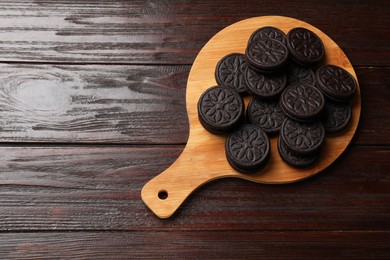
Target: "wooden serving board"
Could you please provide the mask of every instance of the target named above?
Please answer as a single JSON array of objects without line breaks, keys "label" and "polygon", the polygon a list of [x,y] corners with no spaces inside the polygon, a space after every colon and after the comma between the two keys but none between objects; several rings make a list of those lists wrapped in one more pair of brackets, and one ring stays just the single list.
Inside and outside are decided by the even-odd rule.
[{"label": "wooden serving board", "polygon": [[[351,102],[352,110],[352,121],[345,131],[336,135],[327,135],[320,158],[315,164],[308,168],[300,169],[289,166],[281,160],[277,147],[277,137],[271,138],[271,157],[265,168],[254,174],[242,174],[233,169],[226,160],[224,147],[226,136],[213,135],[203,128],[198,119],[197,110],[197,103],[201,94],[210,87],[216,85],[214,74],[216,65],[221,58],[232,52],[244,53],[250,35],[257,29],[264,26],[275,26],[286,33],[294,27],[304,27],[316,33],[322,40],[325,46],[326,55],[324,63],[337,65],[347,70],[357,79],[351,63],[338,45],[330,38],[318,29],[302,21],[291,18],[278,16],[264,16],[243,20],[225,28],[212,37],[199,53],[193,65],[188,78],[186,97],[187,112],[189,118],[190,130],[188,142],[180,157],[166,170],[148,182],[143,188],[141,194],[144,203],[160,218],[170,217],[193,191],[205,183],[219,178],[234,177],[265,184],[284,184],[299,181],[314,175],[323,170],[336,160],[346,148],[350,142],[357,128],[361,110],[360,87]],[[251,98],[247,97],[245,100],[246,106]]]}]

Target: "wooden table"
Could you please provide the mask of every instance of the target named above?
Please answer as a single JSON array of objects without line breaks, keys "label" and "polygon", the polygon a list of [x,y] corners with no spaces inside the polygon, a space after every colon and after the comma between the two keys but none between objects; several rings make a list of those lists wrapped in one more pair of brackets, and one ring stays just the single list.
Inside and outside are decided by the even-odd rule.
[{"label": "wooden table", "polygon": [[[75,1],[32,1],[14,0],[0,2],[0,258],[51,259],[55,258],[88,259],[138,258],[215,259],[241,258],[246,259],[285,259],[354,258],[369,259],[390,258],[390,34],[390,4],[386,1],[328,1],[318,2],[252,1]],[[237,179],[222,179],[208,184],[197,190],[171,218],[163,220],[156,217],[142,202],[140,192],[144,184],[171,165],[178,158],[186,143],[189,130],[185,105],[185,94],[187,77],[195,57],[205,43],[222,28],[246,18],[264,15],[282,15],[304,20],[320,29],[340,45],[354,66],[362,91],[362,113],[357,133],[350,147],[334,164],[317,176],[298,183],[285,185],[263,185]]]}]

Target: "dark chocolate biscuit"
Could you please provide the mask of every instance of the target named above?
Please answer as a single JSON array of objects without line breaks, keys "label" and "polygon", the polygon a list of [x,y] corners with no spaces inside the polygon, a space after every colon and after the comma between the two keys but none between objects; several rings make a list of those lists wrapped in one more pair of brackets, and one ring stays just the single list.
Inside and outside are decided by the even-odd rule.
[{"label": "dark chocolate biscuit", "polygon": [[261,39],[274,39],[279,41],[286,45],[287,43],[287,38],[285,33],[279,29],[271,26],[267,26],[258,29],[254,32],[252,34],[249,39],[248,44],[254,41]]},{"label": "dark chocolate biscuit", "polygon": [[306,65],[311,65],[315,64],[319,62],[323,59],[325,52],[324,46],[320,38],[313,32],[305,28],[298,27],[293,29],[288,32],[287,37],[287,46],[291,56],[295,61],[301,64]]},{"label": "dark chocolate biscuit", "polygon": [[240,127],[230,134],[227,138],[225,145],[226,156],[227,160],[232,167],[237,170],[241,172],[248,173],[252,173],[260,169],[267,161],[269,157],[270,153],[270,142],[268,137],[264,131],[260,127],[248,124],[247,124]]},{"label": "dark chocolate biscuit", "polygon": [[201,123],[206,129],[213,133],[217,134],[221,134],[229,131],[241,123],[244,113],[244,103],[242,97],[235,91],[229,88],[219,86],[215,86],[206,90],[201,96],[198,102],[198,116]]},{"label": "dark chocolate biscuit", "polygon": [[271,39],[258,39],[258,40],[251,42],[247,47],[245,55],[249,64],[258,70],[262,72],[272,72],[280,68],[287,62],[288,56],[288,50],[285,44],[277,40]]},{"label": "dark chocolate biscuit", "polygon": [[248,65],[246,60],[245,55],[237,53],[234,53],[227,55],[220,60],[216,67],[215,75],[216,81],[218,85],[232,88],[239,93],[242,94],[246,93],[246,82],[244,78],[244,73]]},{"label": "dark chocolate biscuit", "polygon": [[326,131],[328,133],[335,133],[341,131],[346,128],[351,119],[351,108],[348,103],[339,103],[328,101],[327,100],[325,107],[325,111],[323,119],[323,123]]},{"label": "dark chocolate biscuit", "polygon": [[268,135],[277,134],[280,130],[281,126],[283,123],[286,117],[284,113],[281,109],[277,101],[262,101],[257,99],[253,99],[249,104],[246,111],[248,120],[250,124],[256,125],[262,128]]},{"label": "dark chocolate biscuit", "polygon": [[289,85],[298,81],[303,81],[308,83],[312,85],[315,85],[315,75],[314,71],[310,68],[305,66],[300,65],[294,62],[289,62],[289,63],[286,69],[287,77],[287,85]]},{"label": "dark chocolate biscuit", "polygon": [[286,75],[281,73],[273,74],[268,74],[260,73],[248,66],[245,74],[245,78],[247,85],[247,91],[252,95],[257,98],[262,99],[273,99],[279,96],[285,88],[286,84]]},{"label": "dark chocolate biscuit", "polygon": [[343,102],[347,101],[351,99],[355,93],[357,89],[357,84],[355,78],[347,71],[337,66],[333,65],[324,65],[318,69],[316,73],[316,77],[318,86],[323,93],[330,99]]},{"label": "dark chocolate biscuit", "polygon": [[283,111],[291,118],[302,122],[306,122],[319,117],[323,109],[325,104],[325,100],[321,92],[316,88],[307,83],[303,82],[296,82],[285,89],[281,96],[280,101],[280,105]]},{"label": "dark chocolate biscuit", "polygon": [[284,162],[285,161],[288,164],[294,167],[306,167],[311,165],[318,160],[320,152],[303,156],[301,155],[297,155],[289,151],[282,139],[282,138],[278,137],[278,149],[280,156]]},{"label": "dark chocolate biscuit", "polygon": [[288,149],[291,152],[298,155],[304,155],[313,154],[317,152],[320,148],[324,140],[325,136],[325,131],[324,127],[320,121],[316,121],[311,123],[301,123],[291,119],[286,119],[281,128],[280,132],[280,136]]}]

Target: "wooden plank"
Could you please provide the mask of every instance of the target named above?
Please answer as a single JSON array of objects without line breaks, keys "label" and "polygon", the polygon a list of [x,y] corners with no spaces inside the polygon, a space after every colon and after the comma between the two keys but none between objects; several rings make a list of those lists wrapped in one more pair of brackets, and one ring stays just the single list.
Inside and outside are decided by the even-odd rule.
[{"label": "wooden plank", "polygon": [[390,258],[390,232],[384,232],[260,232],[249,232],[245,231],[237,232],[226,231],[222,232],[193,232],[189,231],[185,232],[171,231],[167,232],[79,232],[75,233],[59,232],[48,233],[4,234],[0,235],[0,258],[5,259],[17,259],[21,258],[36,259],[151,259],[160,259],[162,255],[164,259],[290,259],[386,259]]},{"label": "wooden plank", "polygon": [[43,231],[66,230],[70,231],[85,230],[175,230],[195,229],[200,230],[346,230],[381,230],[390,231],[390,218],[389,162],[390,147],[364,147],[352,146],[331,166],[315,177],[294,184],[282,185],[263,185],[236,179],[223,179],[212,182],[197,190],[171,218],[163,221],[157,218],[141,201],[141,189],[146,182],[172,164],[182,151],[183,146],[160,146],[125,147],[119,146],[62,146],[0,147],[0,231]]},{"label": "wooden plank", "polygon": [[188,134],[187,119],[184,97],[189,68],[185,66],[84,66],[0,64],[0,109],[1,113],[0,128],[0,141],[5,142],[55,142],[100,143],[180,143],[186,142]]},{"label": "wooden plank", "polygon": [[253,1],[244,3],[236,1],[203,1],[199,2],[167,1],[93,1],[85,0],[77,1],[59,0],[32,1],[17,0],[0,2],[0,61],[35,62],[99,63],[160,64],[191,64],[204,44],[216,33],[224,27],[246,18],[274,14],[289,16],[306,21],[322,30],[337,42],[344,50],[354,65],[390,65],[388,58],[389,51],[390,29],[388,21],[389,6],[387,1],[364,1],[356,2],[351,5],[350,1],[331,1],[321,2],[311,1],[297,5],[296,2],[264,1],[260,3]]},{"label": "wooden plank", "polygon": [[390,82],[390,68],[386,67],[386,68],[377,69],[373,68],[360,68],[356,69],[357,75],[360,83],[362,102],[362,112],[355,138],[355,142],[361,144],[369,144],[373,145],[377,144],[386,145],[390,145]]},{"label": "wooden plank", "polygon": [[[125,143],[129,144],[146,143],[167,144],[171,143],[182,144],[188,141],[188,120],[185,105],[186,84],[190,66],[148,66],[62,65],[0,64],[0,142],[42,142],[65,143]],[[388,91],[390,79],[390,67],[383,68],[355,68],[362,93],[362,112],[355,143],[362,144],[390,144],[390,92]]]}]

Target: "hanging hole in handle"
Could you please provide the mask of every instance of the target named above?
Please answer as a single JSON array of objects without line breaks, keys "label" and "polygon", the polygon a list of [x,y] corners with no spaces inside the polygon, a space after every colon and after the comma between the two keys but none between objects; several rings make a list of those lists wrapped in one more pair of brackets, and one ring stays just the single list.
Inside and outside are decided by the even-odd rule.
[{"label": "hanging hole in handle", "polygon": [[158,198],[162,200],[164,200],[168,198],[168,192],[165,190],[160,190],[158,193]]}]

